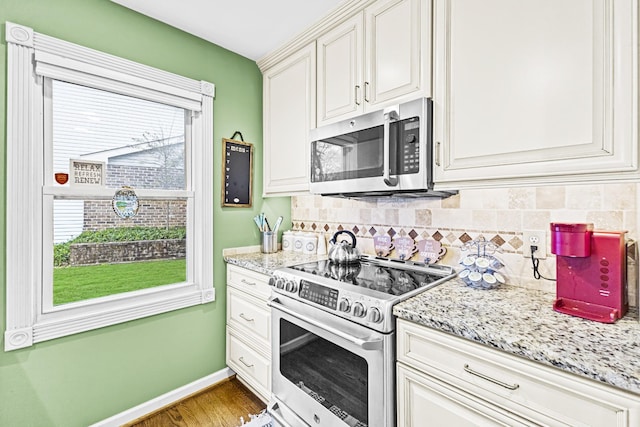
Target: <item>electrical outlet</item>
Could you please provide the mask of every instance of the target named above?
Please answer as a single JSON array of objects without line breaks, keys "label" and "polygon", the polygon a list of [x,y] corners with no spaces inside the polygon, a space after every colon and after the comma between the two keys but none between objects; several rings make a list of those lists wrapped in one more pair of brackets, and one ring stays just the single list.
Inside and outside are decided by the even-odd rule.
[{"label": "electrical outlet", "polygon": [[546,239],[546,232],[537,230],[535,231],[530,230],[528,231],[523,231],[523,256],[527,258],[531,258],[531,246],[537,246],[538,249],[534,252],[534,258],[541,259],[545,259],[547,250]]}]

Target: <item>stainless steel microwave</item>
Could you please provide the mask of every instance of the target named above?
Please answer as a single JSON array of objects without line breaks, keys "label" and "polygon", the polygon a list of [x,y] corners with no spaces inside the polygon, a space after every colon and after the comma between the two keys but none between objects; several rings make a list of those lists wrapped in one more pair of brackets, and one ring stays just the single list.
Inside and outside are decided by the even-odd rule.
[{"label": "stainless steel microwave", "polygon": [[432,170],[432,100],[428,98],[421,98],[347,120],[331,124],[311,130],[310,161],[311,166],[310,183],[310,192],[316,194],[352,197],[393,195],[402,196],[421,196],[446,197],[455,193],[449,192],[433,191]]}]

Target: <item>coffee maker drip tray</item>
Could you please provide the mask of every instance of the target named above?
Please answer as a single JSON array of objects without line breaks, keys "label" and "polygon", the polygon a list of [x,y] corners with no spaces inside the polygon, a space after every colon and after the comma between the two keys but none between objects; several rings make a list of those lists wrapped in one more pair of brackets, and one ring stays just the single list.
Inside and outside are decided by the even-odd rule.
[{"label": "coffee maker drip tray", "polygon": [[578,300],[561,297],[556,299],[553,306],[553,309],[558,312],[591,320],[606,323],[615,323],[617,319],[621,317],[621,314],[618,309]]}]

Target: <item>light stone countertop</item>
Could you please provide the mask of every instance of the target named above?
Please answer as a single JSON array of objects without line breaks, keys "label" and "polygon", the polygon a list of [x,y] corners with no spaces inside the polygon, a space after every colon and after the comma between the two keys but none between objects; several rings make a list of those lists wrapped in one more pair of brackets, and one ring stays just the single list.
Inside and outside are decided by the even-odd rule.
[{"label": "light stone countertop", "polygon": [[[396,305],[393,312],[396,316],[431,328],[456,335],[478,343],[626,390],[640,395],[640,325],[637,311],[630,313],[613,324],[605,324],[558,313],[552,310],[554,294],[518,287],[504,285],[493,290],[481,290],[468,287],[459,279],[455,278]],[[300,253],[279,251],[272,254],[259,253],[259,247],[224,249],[223,256],[227,263],[268,275],[278,268],[326,258],[326,255],[305,255]]]},{"label": "light stone countertop", "polygon": [[260,252],[259,246],[254,247],[223,249],[223,257],[227,263],[235,265],[270,276],[274,270],[283,267],[315,261],[322,259],[326,259],[327,255],[312,255],[289,251],[284,251],[280,250],[274,253],[266,254]]},{"label": "light stone countertop", "polygon": [[393,312],[396,316],[428,327],[453,334],[481,344],[611,385],[640,395],[640,327],[637,312],[630,313],[613,324],[605,324],[555,312],[552,308],[554,294],[505,285],[491,290],[472,289],[459,279],[455,278],[396,305]]}]

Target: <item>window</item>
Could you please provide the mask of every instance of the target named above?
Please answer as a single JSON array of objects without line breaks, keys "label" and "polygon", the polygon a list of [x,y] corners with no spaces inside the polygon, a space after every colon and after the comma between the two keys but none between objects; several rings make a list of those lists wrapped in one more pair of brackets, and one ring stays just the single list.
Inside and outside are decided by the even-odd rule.
[{"label": "window", "polygon": [[[51,79],[45,77],[45,163],[44,217],[53,215],[53,240],[45,233],[46,240],[43,261],[44,265],[53,266],[53,272],[44,274],[43,307],[47,311],[55,306],[137,290],[187,281],[186,248],[189,243],[186,234],[186,223],[192,222],[193,209],[187,209],[191,199],[174,195],[178,190],[186,190],[188,166],[185,162],[185,151],[191,152],[187,121],[189,112],[181,108]],[[148,189],[158,190],[156,195],[139,200],[136,216],[120,218],[114,211],[111,198],[99,198],[103,186],[113,192],[122,187],[134,188],[138,192]],[[99,187],[86,184],[93,179],[92,162],[104,167],[104,184]],[[73,173],[70,163],[75,159],[86,168]],[[53,212],[46,212],[52,206]]]},{"label": "window", "polygon": [[214,87],[211,83],[196,81],[35,33],[31,29],[8,22],[7,170],[7,328],[5,332],[5,351],[20,348],[42,341],[214,300],[212,261],[212,104]]}]

